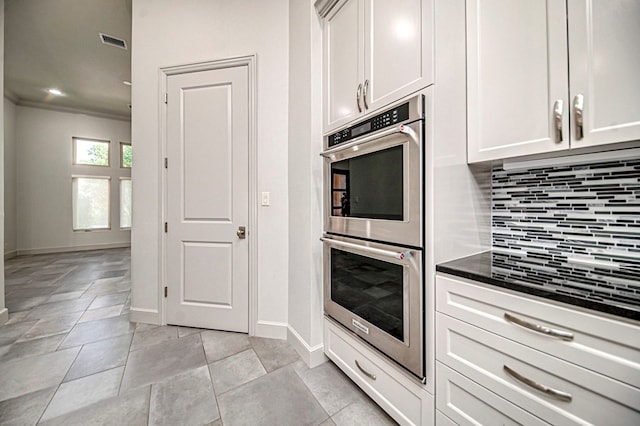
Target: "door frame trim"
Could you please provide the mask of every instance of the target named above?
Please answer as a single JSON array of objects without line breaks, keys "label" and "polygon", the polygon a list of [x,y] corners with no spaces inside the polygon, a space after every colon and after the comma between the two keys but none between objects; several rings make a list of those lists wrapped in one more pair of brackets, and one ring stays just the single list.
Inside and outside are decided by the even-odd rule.
[{"label": "door frame trim", "polygon": [[[247,66],[248,72],[249,113],[248,122],[249,131],[248,138],[248,178],[249,184],[248,197],[248,287],[249,303],[248,334],[253,336],[256,332],[258,306],[257,291],[257,238],[258,234],[257,175],[257,104],[256,100],[257,88],[256,67],[257,55],[250,55],[159,68],[159,82],[158,101],[160,106],[159,111],[160,159],[159,163],[161,179],[160,185],[161,201],[160,224],[165,223],[167,216],[167,170],[164,166],[164,159],[167,155],[167,105],[164,101],[169,76],[195,72],[237,67]],[[167,278],[166,264],[167,248],[167,242],[166,233],[160,231],[160,262],[158,294],[159,299],[158,304],[161,308],[161,323],[166,326],[166,299],[163,291]]]}]

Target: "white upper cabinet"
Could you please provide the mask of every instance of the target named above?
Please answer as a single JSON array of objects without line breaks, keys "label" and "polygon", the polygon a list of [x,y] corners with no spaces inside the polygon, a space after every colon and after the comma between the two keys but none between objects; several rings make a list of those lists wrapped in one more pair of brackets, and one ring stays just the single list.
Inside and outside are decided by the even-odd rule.
[{"label": "white upper cabinet", "polygon": [[[572,132],[571,139],[573,148],[640,139],[640,0],[568,0],[569,19],[568,23],[569,39],[569,67],[572,120]],[[581,127],[579,111],[573,109],[579,107],[580,95],[583,106]]]},{"label": "white upper cabinet", "polygon": [[467,0],[467,13],[468,162],[472,163],[616,142],[640,140],[640,49],[636,46],[640,38],[640,3],[636,0],[611,0],[603,1],[573,0],[565,1],[533,0],[515,2],[511,0]]},{"label": "white upper cabinet", "polygon": [[[338,127],[354,119],[361,113],[356,102],[357,90],[362,97],[362,80],[363,70],[361,58],[364,51],[364,17],[362,1],[352,0],[338,5],[326,19],[324,26],[324,58],[325,114],[325,130]],[[359,107],[362,108],[362,100]]]},{"label": "white upper cabinet", "polygon": [[553,106],[561,106],[565,113],[568,89],[565,3],[560,1],[529,0],[525,1],[501,0],[467,0],[467,84],[469,162],[532,154],[568,148],[568,118],[566,114],[561,115],[562,134],[557,133]]},{"label": "white upper cabinet", "polygon": [[377,110],[401,98],[425,87],[433,82],[432,59],[432,17],[430,0],[397,0],[391,1],[369,0],[347,0],[339,2],[325,19],[324,30],[324,131],[328,132],[336,129],[361,116]]}]

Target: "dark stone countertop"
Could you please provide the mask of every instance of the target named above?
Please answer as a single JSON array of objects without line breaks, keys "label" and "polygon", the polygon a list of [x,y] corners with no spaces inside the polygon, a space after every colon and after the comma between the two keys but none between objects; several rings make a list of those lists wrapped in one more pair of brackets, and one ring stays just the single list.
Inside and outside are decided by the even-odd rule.
[{"label": "dark stone countertop", "polygon": [[572,262],[566,258],[532,254],[519,255],[508,252],[493,250],[436,265],[436,271],[496,286],[606,313],[634,320],[640,321],[640,264],[623,264],[618,267],[596,264],[592,265]]}]

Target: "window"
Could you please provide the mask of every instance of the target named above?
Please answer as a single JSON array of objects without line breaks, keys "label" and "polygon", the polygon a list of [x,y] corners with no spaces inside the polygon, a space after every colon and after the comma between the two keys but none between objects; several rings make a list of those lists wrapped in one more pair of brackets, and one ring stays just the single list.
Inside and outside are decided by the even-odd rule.
[{"label": "window", "polygon": [[104,166],[108,167],[110,164],[110,142],[108,141],[95,140],[79,138],[73,138],[73,165],[85,165]]},{"label": "window", "polygon": [[132,207],[132,184],[130,178],[120,178],[120,229],[131,229],[132,219],[131,209]]},{"label": "window", "polygon": [[120,142],[120,168],[132,168],[132,147],[130,143]]},{"label": "window", "polygon": [[110,177],[86,176],[72,176],[72,193],[73,231],[84,230],[89,230],[110,229]]}]

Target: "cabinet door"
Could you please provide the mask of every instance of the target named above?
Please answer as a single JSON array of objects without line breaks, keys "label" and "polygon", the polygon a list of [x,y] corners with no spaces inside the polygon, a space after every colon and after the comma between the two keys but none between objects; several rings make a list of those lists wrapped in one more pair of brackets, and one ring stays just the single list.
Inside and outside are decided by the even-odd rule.
[{"label": "cabinet door", "polygon": [[[530,0],[515,2],[511,0],[467,0],[467,7],[468,162],[476,162],[568,149],[568,88],[565,1]],[[561,135],[556,134],[556,123],[554,119],[554,107],[558,101],[563,103]]]},{"label": "cabinet door", "polygon": [[433,82],[432,59],[432,0],[405,0],[383,1],[365,0],[365,69],[366,99],[367,111],[373,111],[425,87]]},{"label": "cabinet door", "polygon": [[325,132],[333,130],[356,118],[360,114],[357,103],[356,94],[358,87],[363,81],[362,61],[363,55],[363,25],[362,0],[350,0],[342,2],[335,7],[333,12],[326,18],[324,26],[324,62],[325,110],[324,114]]},{"label": "cabinet door", "polygon": [[[569,55],[570,89],[572,108],[572,148],[636,140],[640,138],[640,2],[636,0],[569,0]],[[578,96],[583,96],[582,131],[579,135],[579,116],[573,108],[573,104]]]}]

